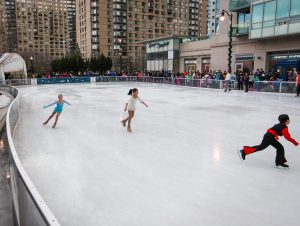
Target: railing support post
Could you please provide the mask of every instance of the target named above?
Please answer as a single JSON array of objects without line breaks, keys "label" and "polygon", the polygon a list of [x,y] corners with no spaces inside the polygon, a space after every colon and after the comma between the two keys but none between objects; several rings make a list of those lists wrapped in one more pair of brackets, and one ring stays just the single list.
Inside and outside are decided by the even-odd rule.
[{"label": "railing support post", "polygon": [[282,82],[280,80],[279,93],[283,92],[282,91]]}]

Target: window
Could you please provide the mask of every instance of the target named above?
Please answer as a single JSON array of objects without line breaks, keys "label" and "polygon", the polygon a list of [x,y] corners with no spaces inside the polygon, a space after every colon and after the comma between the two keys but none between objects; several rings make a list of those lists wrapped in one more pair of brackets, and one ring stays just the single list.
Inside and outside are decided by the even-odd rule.
[{"label": "window", "polygon": [[262,28],[263,11],[263,8],[264,4],[259,4],[254,6],[253,5],[252,21],[252,29],[258,29]]},{"label": "window", "polygon": [[264,21],[268,21],[276,19],[275,18],[275,12],[276,8],[275,1],[273,1],[265,3],[264,8]]},{"label": "window", "polygon": [[300,15],[300,1],[298,0],[291,0],[291,10],[290,14],[291,16]]},{"label": "window", "polygon": [[276,6],[275,1],[273,1],[265,3],[264,8],[264,21],[263,26],[265,29],[263,31],[263,36],[266,36],[273,35],[273,29],[275,22],[275,18]]},{"label": "window", "polygon": [[259,4],[254,6],[253,7],[252,18],[252,22],[253,24],[256,23],[262,22],[263,10],[263,4]]},{"label": "window", "polygon": [[250,13],[239,13],[238,16],[238,24],[249,24],[250,20]]},{"label": "window", "polygon": [[278,19],[282,18],[289,17],[290,1],[284,0],[277,0],[277,6],[276,19]]}]

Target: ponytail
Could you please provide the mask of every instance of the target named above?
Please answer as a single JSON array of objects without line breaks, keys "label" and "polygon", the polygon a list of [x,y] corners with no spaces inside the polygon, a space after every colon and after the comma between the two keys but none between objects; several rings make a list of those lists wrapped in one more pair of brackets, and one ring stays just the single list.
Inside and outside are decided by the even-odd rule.
[{"label": "ponytail", "polygon": [[130,89],[127,95],[128,95],[132,96],[133,90],[134,89]]},{"label": "ponytail", "polygon": [[128,95],[132,96],[133,94],[134,93],[139,90],[136,88],[133,89],[130,89],[128,93]]}]

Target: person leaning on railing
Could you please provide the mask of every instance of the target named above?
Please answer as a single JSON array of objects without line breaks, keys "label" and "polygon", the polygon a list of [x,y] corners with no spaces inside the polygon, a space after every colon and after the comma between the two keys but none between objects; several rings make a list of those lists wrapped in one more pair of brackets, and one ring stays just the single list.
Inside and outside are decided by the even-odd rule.
[{"label": "person leaning on railing", "polygon": [[299,97],[300,91],[300,72],[299,72],[296,78],[296,81],[297,93],[296,97]]}]

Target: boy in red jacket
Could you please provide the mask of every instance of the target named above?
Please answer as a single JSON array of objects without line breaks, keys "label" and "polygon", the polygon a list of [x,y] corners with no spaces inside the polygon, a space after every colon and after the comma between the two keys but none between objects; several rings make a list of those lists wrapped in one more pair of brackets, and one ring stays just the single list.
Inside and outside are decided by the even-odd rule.
[{"label": "boy in red jacket", "polygon": [[272,145],[277,150],[275,162],[276,166],[281,166],[287,168],[290,166],[286,164],[287,160],[285,158],[284,148],[280,142],[278,140],[278,136],[284,136],[285,138],[296,146],[300,145],[299,144],[295,139],[293,139],[289,133],[287,125],[290,123],[289,116],[285,114],[283,114],[278,117],[279,123],[275,125],[271,128],[267,130],[267,132],[264,136],[262,141],[260,145],[255,146],[251,147],[247,146],[244,146],[243,150],[240,150],[240,153],[243,160],[245,160],[246,156],[255,152],[264,150],[265,149],[270,145]]}]

